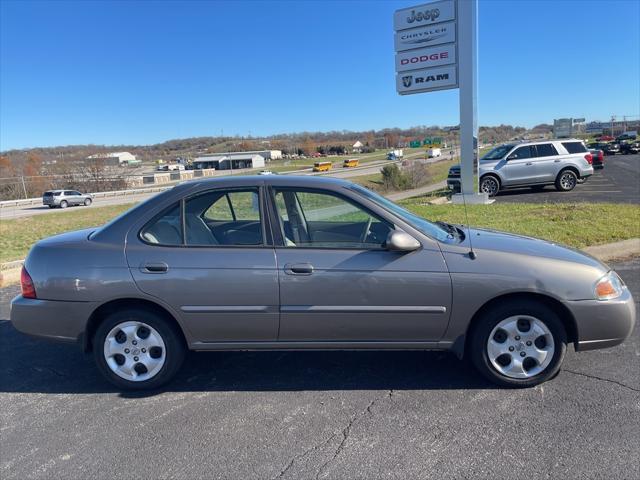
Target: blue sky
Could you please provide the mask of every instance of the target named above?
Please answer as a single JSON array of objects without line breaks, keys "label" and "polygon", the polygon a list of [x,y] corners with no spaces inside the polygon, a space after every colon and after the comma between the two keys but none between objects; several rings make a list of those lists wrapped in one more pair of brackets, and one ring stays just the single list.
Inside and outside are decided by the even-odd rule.
[{"label": "blue sky", "polygon": [[[449,125],[458,123],[457,90],[402,97],[395,94],[392,21],[393,10],[420,3],[411,1],[241,2],[172,2],[168,1],[38,2],[0,0],[0,149],[76,144],[147,144],[174,138],[213,135],[263,135],[284,132],[373,129],[419,125]],[[539,1],[479,0],[479,121],[481,125],[509,124],[530,126],[564,116],[606,120],[612,115],[637,115],[640,111],[640,1]]]}]

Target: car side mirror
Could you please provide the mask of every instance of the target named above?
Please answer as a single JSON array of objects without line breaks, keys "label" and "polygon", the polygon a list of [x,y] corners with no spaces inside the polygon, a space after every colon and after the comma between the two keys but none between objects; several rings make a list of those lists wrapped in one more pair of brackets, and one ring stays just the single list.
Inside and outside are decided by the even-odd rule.
[{"label": "car side mirror", "polygon": [[385,246],[388,250],[392,251],[403,252],[409,252],[414,251],[420,248],[421,246],[420,242],[408,234],[402,231],[396,230],[390,232],[387,238]]},{"label": "car side mirror", "polygon": [[509,156],[505,159],[508,161],[511,160],[516,159],[518,158],[516,154],[513,154]]}]

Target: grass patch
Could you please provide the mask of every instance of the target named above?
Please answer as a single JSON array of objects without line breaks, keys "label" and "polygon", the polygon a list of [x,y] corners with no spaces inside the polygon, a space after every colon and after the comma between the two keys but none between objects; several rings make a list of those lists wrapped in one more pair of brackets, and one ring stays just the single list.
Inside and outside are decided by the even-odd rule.
[{"label": "grass patch", "polygon": [[[564,203],[552,204],[500,203],[491,205],[468,205],[468,212],[471,225],[538,237],[579,248],[633,238],[640,237],[640,205],[590,203],[570,204]],[[101,225],[133,205],[126,205],[71,209],[65,212],[37,215],[20,219],[0,220],[0,263],[24,258],[33,244],[40,239],[62,232]],[[426,196],[401,201],[403,205],[417,214],[434,221],[442,220],[454,223],[466,223],[463,205],[426,205]]]},{"label": "grass patch", "polygon": [[101,225],[133,206],[133,203],[113,206],[97,207],[73,207],[64,212],[47,213],[40,215],[8,220],[0,219],[0,263],[24,258],[33,244],[39,240],[53,235],[69,231]]},{"label": "grass patch", "polygon": [[[489,205],[468,205],[469,222],[472,226],[488,228],[537,237],[580,248],[623,240],[640,236],[640,206],[623,204],[584,203],[572,204],[563,203],[547,204],[505,203]],[[463,205],[426,205],[418,199],[409,199],[401,203],[407,208],[424,217],[434,221],[441,220],[453,223],[466,224]]]}]

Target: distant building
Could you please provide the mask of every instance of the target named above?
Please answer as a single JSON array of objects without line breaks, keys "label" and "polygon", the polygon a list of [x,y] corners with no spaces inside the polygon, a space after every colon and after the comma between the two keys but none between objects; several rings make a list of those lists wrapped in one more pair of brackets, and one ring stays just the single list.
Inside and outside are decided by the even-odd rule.
[{"label": "distant building", "polygon": [[258,151],[235,152],[229,152],[221,154],[223,155],[249,154],[256,154],[261,156],[268,161],[282,159],[283,157],[281,150],[256,150]]},{"label": "distant building", "polygon": [[234,169],[261,168],[265,167],[265,158],[261,155],[255,154],[251,152],[239,152],[233,153],[213,155],[209,155],[198,157],[193,160],[193,168],[199,170],[204,169],[229,170]]},{"label": "distant building", "polygon": [[572,118],[564,118],[562,119],[554,119],[553,129],[554,137],[557,138],[569,138],[577,134],[584,133],[585,129],[585,119],[583,118],[576,119]]},{"label": "distant building", "polygon": [[120,165],[132,163],[140,163],[136,160],[136,156],[128,152],[113,152],[111,153],[100,153],[88,156],[86,160],[104,160],[106,164],[115,165]]},{"label": "distant building", "polygon": [[352,152],[355,153],[361,153],[362,149],[364,146],[361,141],[357,141],[353,144],[352,148]]}]

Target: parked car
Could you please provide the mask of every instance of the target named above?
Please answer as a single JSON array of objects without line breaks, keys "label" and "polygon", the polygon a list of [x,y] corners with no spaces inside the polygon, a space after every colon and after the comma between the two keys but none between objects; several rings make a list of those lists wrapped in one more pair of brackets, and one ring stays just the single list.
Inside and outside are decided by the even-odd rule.
[{"label": "parked car", "polygon": [[602,149],[605,155],[613,155],[621,153],[620,145],[617,143],[609,142],[611,143],[603,143],[602,145]]},{"label": "parked car", "polygon": [[90,194],[83,194],[74,190],[51,190],[44,193],[42,198],[43,204],[49,206],[49,208],[59,207],[64,209],[70,206],[75,206],[79,205],[90,206],[93,200],[93,196]]},{"label": "parked car", "polygon": [[592,157],[592,164],[594,169],[603,169],[604,167],[604,153],[602,149],[589,147],[589,153],[591,153]]},{"label": "parked car", "polygon": [[625,142],[620,144],[621,153],[624,154],[636,154],[640,153],[640,141],[632,141],[628,142]]},{"label": "parked car", "polygon": [[30,250],[21,275],[22,294],[12,300],[10,318],[16,330],[52,340],[76,342],[93,355],[101,373],[121,389],[156,388],[170,380],[178,371],[187,350],[395,349],[449,350],[470,360],[485,377],[502,386],[529,387],[556,376],[569,344],[579,351],[618,345],[629,336],[635,324],[635,303],[625,284],[610,267],[577,250],[523,236],[425,220],[360,185],[334,178],[272,175],[228,177],[187,181],[155,196],[102,227],[66,233],[40,241]]},{"label": "parked car", "polygon": [[157,166],[157,170],[160,171],[184,171],[185,169],[185,165],[181,164],[162,164]]},{"label": "parked car", "polygon": [[[564,139],[560,140],[542,140],[530,142],[510,143],[501,145],[493,149],[481,158],[479,164],[479,190],[493,197],[502,189],[526,187],[541,188],[547,185],[554,185],[558,191],[571,191],[578,183],[582,183],[593,174],[592,157],[582,141],[575,139]],[[448,187],[455,192],[460,191],[460,164],[450,167],[447,182]]]}]

